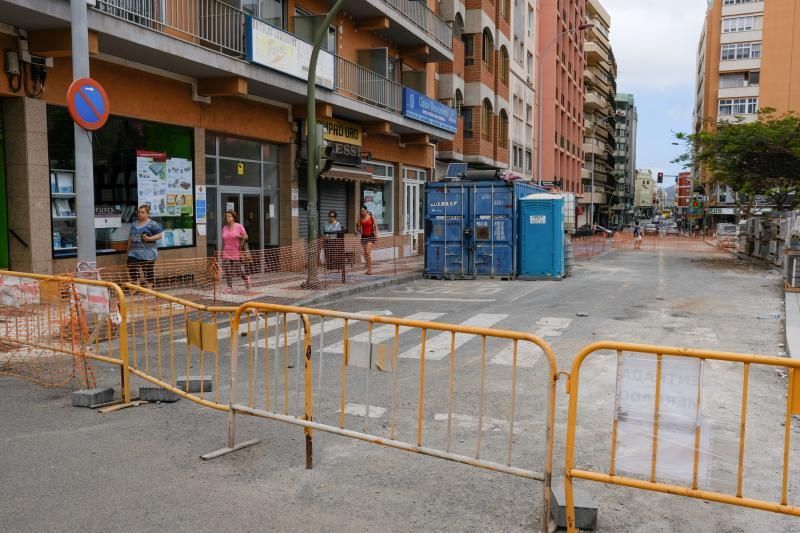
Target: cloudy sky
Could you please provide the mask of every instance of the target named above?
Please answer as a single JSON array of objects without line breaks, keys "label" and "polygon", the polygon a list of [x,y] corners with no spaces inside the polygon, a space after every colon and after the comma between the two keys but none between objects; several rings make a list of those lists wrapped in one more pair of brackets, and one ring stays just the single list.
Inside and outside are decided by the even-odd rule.
[{"label": "cloudy sky", "polygon": [[637,167],[663,171],[667,174],[677,174],[681,168],[668,162],[677,156],[680,149],[670,143],[675,142],[673,131],[690,131],[694,97],[696,53],[707,4],[706,0],[600,0],[611,16],[611,38],[613,50],[618,64],[618,92],[634,94],[639,116],[638,131]]}]

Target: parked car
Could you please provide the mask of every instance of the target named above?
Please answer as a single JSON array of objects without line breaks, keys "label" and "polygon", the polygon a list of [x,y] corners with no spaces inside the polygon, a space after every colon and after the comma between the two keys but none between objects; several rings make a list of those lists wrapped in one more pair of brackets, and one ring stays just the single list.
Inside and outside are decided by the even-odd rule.
[{"label": "parked car", "polygon": [[582,237],[594,235],[603,235],[608,237],[613,236],[614,232],[613,230],[597,225],[594,226],[594,230],[590,225],[586,224],[577,229],[574,234],[575,237]]},{"label": "parked car", "polygon": [[677,224],[670,224],[666,229],[666,235],[671,236],[669,235],[673,235],[677,236],[681,234],[678,227]]},{"label": "parked car", "polygon": [[651,223],[646,223],[643,228],[643,232],[645,235],[652,234],[658,234],[659,230],[657,224]]}]

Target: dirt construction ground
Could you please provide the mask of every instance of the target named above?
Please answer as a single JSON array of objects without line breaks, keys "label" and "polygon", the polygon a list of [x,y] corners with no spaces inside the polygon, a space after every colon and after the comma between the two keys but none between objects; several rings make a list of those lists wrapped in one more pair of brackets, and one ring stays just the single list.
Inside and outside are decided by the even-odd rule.
[{"label": "dirt construction ground", "polygon": [[[0,375],[0,531],[505,531],[531,531],[539,527],[543,485],[536,482],[317,432],[314,437],[314,470],[305,470],[303,429],[277,422],[240,416],[238,439],[261,438],[261,444],[206,463],[199,456],[225,445],[227,415],[183,400],[173,404],[150,404],[105,415],[71,406],[69,391],[44,388],[10,377]],[[783,353],[782,290],[780,275],[723,254],[676,254],[644,251],[609,254],[578,266],[572,277],[560,282],[418,281],[337,300],[327,306],[338,310],[381,312],[401,317],[428,312],[442,322],[492,321],[494,327],[540,333],[553,346],[560,370],[567,371],[580,348],[595,340],[641,342],[775,355]],[[599,531],[654,532],[787,532],[800,530],[800,519],[679,497],[577,481],[599,505]],[[752,368],[750,374],[743,494],[776,502],[780,496],[786,377],[771,368]],[[711,459],[706,488],[735,491],[742,376],[742,365],[708,362],[703,369],[703,411],[709,423]],[[608,469],[616,374],[616,355],[605,351],[590,358],[582,369],[576,467],[604,472]],[[538,357],[521,375],[519,425],[513,454],[521,466],[541,470],[543,422],[544,359]],[[559,382],[555,434],[555,479],[563,475],[567,396]],[[475,395],[464,393],[456,405],[462,414],[454,445],[460,453],[471,447],[470,423]],[[793,421],[789,502],[798,505],[800,487],[798,423]],[[501,461],[506,449],[502,422],[486,429],[485,452],[487,459]],[[439,445],[443,410],[432,406],[425,419],[425,429]],[[500,361],[487,373],[492,387],[503,388],[510,382]],[[336,420],[335,396],[320,399],[322,423]],[[401,380],[405,410],[414,411],[412,384]],[[113,386],[119,380],[116,373],[98,364],[99,381]],[[373,432],[387,431],[387,414],[369,419]],[[477,340],[462,346],[470,362],[480,353]],[[432,387],[446,386],[432,361]],[[401,351],[413,349],[419,340],[402,337]],[[380,383],[374,382],[373,405],[382,405]],[[363,417],[348,415],[348,427],[359,428]],[[353,383],[353,403],[365,392]],[[398,371],[418,366],[409,359]],[[475,373],[455,379],[467,384]]]}]

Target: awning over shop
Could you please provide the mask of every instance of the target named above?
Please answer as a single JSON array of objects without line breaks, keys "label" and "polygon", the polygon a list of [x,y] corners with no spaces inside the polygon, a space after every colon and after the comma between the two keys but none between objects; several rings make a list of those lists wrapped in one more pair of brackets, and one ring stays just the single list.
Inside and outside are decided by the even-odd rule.
[{"label": "awning over shop", "polygon": [[372,174],[363,170],[353,167],[334,165],[331,169],[320,174],[320,177],[326,179],[350,181],[372,182],[373,178]]}]

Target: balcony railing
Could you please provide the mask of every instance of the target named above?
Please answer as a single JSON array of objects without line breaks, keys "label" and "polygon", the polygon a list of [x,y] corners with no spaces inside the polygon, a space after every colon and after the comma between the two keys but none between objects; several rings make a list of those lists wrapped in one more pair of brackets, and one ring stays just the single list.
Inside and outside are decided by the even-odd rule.
[{"label": "balcony railing", "polygon": [[226,54],[240,57],[244,57],[244,42],[245,12],[218,0],[171,0],[167,2],[160,0],[96,0],[95,9],[115,17],[156,31],[174,36]]},{"label": "balcony railing", "polygon": [[336,83],[338,92],[344,96],[361,101],[373,106],[385,109],[396,114],[402,114],[402,85],[378,74],[362,66],[337,56],[336,61]]},{"label": "balcony railing", "polygon": [[[245,33],[246,13],[219,0],[124,0],[97,0],[95,10],[163,34],[169,35],[233,57],[245,58]],[[402,85],[364,67],[336,55],[336,89],[339,94],[397,114],[402,114]],[[393,2],[416,4],[421,3],[409,0],[389,0]]]},{"label": "balcony railing", "polygon": [[424,1],[420,0],[382,0],[386,5],[390,7],[399,15],[408,20],[431,36],[439,44],[449,51],[452,51],[452,30],[451,26],[428,7]]}]

